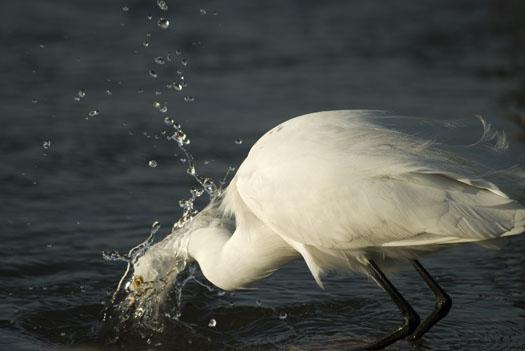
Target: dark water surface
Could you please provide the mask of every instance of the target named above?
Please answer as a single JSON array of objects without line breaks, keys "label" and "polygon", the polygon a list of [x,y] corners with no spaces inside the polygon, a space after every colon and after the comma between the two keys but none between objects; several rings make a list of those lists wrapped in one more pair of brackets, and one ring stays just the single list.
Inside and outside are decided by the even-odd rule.
[{"label": "dark water surface", "polygon": [[[380,335],[398,324],[400,316],[385,294],[372,283],[358,276],[328,278],[325,291],[318,289],[302,261],[289,265],[251,290],[225,295],[190,282],[183,293],[183,325],[174,322],[169,333],[142,338],[132,330],[110,347],[100,324],[102,310],[124,267],[102,261],[101,250],[116,249],[125,251],[144,239],[153,220],[162,222],[164,236],[180,214],[177,200],[187,197],[191,183],[176,147],[162,138],[164,115],[152,106],[155,101],[168,104],[168,114],[183,124],[191,139],[200,172],[220,179],[229,165],[238,165],[253,142],[266,130],[289,117],[319,110],[350,108],[376,108],[435,118],[458,118],[481,114],[510,134],[514,156],[523,160],[524,148],[518,141],[525,103],[525,30],[520,15],[525,12],[521,1],[251,1],[168,1],[169,10],[163,13],[153,1],[45,1],[1,1],[0,7],[0,281],[0,350],[93,349],[159,350],[245,348],[249,349],[344,350]],[[389,350],[525,350],[525,237],[519,237],[499,252],[468,246],[451,249],[423,261],[455,300],[451,314],[417,344],[399,342]],[[432,310],[432,296],[414,272],[408,271],[392,279],[421,312]],[[167,83],[180,82],[179,69],[189,85],[180,92],[165,88]],[[162,65],[152,62],[155,57],[170,53],[175,59]],[[155,24],[162,15],[172,22],[166,31]],[[87,94],[77,102],[73,99],[81,88]],[[215,328],[207,327],[211,317],[218,321]],[[147,167],[150,160],[159,162],[156,168]],[[149,77],[150,69],[156,70],[157,78]],[[98,116],[88,117],[92,110],[100,111]],[[186,103],[184,96],[196,98]]]}]

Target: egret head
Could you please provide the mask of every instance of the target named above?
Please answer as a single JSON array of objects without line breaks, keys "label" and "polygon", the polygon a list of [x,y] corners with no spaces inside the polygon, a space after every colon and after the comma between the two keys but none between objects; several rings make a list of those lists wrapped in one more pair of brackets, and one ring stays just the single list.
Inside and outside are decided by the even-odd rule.
[{"label": "egret head", "polygon": [[131,280],[127,283],[126,288],[128,292],[128,303],[132,304],[136,303],[138,299],[143,300],[147,300],[153,298],[165,297],[171,288],[175,283],[179,274],[185,269],[188,263],[187,245],[188,241],[188,233],[179,231],[171,234],[158,243],[150,247],[132,263],[132,270],[133,274]]}]

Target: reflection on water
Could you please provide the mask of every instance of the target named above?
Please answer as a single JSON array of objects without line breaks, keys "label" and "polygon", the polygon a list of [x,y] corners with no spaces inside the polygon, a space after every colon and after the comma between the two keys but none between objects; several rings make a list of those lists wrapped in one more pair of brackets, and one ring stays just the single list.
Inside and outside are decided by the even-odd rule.
[{"label": "reflection on water", "polygon": [[[0,230],[4,255],[0,256],[0,349],[29,350],[52,347],[104,350],[111,336],[101,326],[102,315],[125,266],[101,260],[101,250],[115,249],[123,253],[143,239],[152,221],[168,226],[192,206],[179,207],[178,201],[193,196],[188,190],[195,185],[187,157],[166,134],[165,118],[181,123],[192,140],[195,168],[218,186],[226,170],[238,164],[257,137],[288,117],[319,110],[347,108],[377,108],[430,117],[460,118],[479,114],[514,134],[517,126],[495,116],[524,117],[523,2],[486,0],[381,2],[371,1],[230,2],[217,0],[150,2],[132,0],[116,4],[105,1],[29,1],[0,3],[2,54],[0,58],[1,85],[0,192]],[[364,278],[330,276],[325,291],[319,290],[302,262],[293,263],[255,287],[259,289],[228,293],[208,288],[198,272],[182,291],[180,321],[167,320],[169,333],[155,334],[123,333],[114,348],[142,349],[346,349],[370,340],[400,323],[398,313],[385,294]],[[390,350],[522,350],[525,343],[525,239],[520,237],[499,252],[472,246],[451,249],[424,261],[456,302],[449,316],[415,346],[403,341]],[[421,313],[433,309],[432,297],[415,272],[408,271],[392,279]],[[515,157],[524,157],[523,147],[510,140]],[[196,195],[194,208],[202,208],[208,199]]]}]

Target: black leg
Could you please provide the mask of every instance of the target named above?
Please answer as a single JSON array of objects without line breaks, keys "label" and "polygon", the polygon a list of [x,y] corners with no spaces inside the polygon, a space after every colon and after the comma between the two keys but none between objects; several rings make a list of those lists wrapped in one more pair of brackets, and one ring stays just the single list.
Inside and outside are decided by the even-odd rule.
[{"label": "black leg", "polygon": [[447,315],[452,305],[452,300],[447,294],[417,260],[413,260],[413,264],[415,268],[420,275],[434,294],[436,298],[435,306],[433,312],[425,319],[419,325],[409,338],[412,340],[416,340],[420,338],[440,320]]},{"label": "black leg", "polygon": [[390,334],[375,342],[365,347],[365,350],[377,350],[382,349],[391,344],[411,334],[416,328],[419,323],[419,318],[417,314],[399,292],[390,282],[373,260],[370,260],[367,269],[370,276],[387,292],[388,292],[392,300],[398,307],[404,318],[404,323]]}]

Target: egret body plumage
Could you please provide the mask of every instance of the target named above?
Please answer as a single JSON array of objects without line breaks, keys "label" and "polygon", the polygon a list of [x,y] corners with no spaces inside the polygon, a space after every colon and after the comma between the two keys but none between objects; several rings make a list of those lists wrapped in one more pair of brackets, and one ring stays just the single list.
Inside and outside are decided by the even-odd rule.
[{"label": "egret body plumage", "polygon": [[[486,124],[482,141],[465,146],[447,144],[415,133],[402,132],[399,126],[410,120],[380,111],[345,110],[314,113],[291,119],[272,129],[257,141],[225,190],[180,231],[185,239],[188,259],[196,261],[207,279],[217,287],[227,290],[239,289],[268,276],[290,261],[302,257],[317,283],[322,287],[323,273],[330,271],[352,271],[367,274],[387,291],[406,319],[401,327],[368,347],[375,350],[409,335],[417,339],[448,312],[451,300],[416,259],[421,256],[452,245],[476,242],[484,244],[525,232],[525,207],[522,202],[525,177],[520,169],[500,169],[497,155],[506,145],[503,135],[492,132]],[[437,301],[435,312],[421,323],[417,314],[381,271],[394,262],[411,262],[435,294]],[[134,274],[147,282],[163,277],[172,267],[173,239],[169,237],[154,246],[136,262]]]}]

